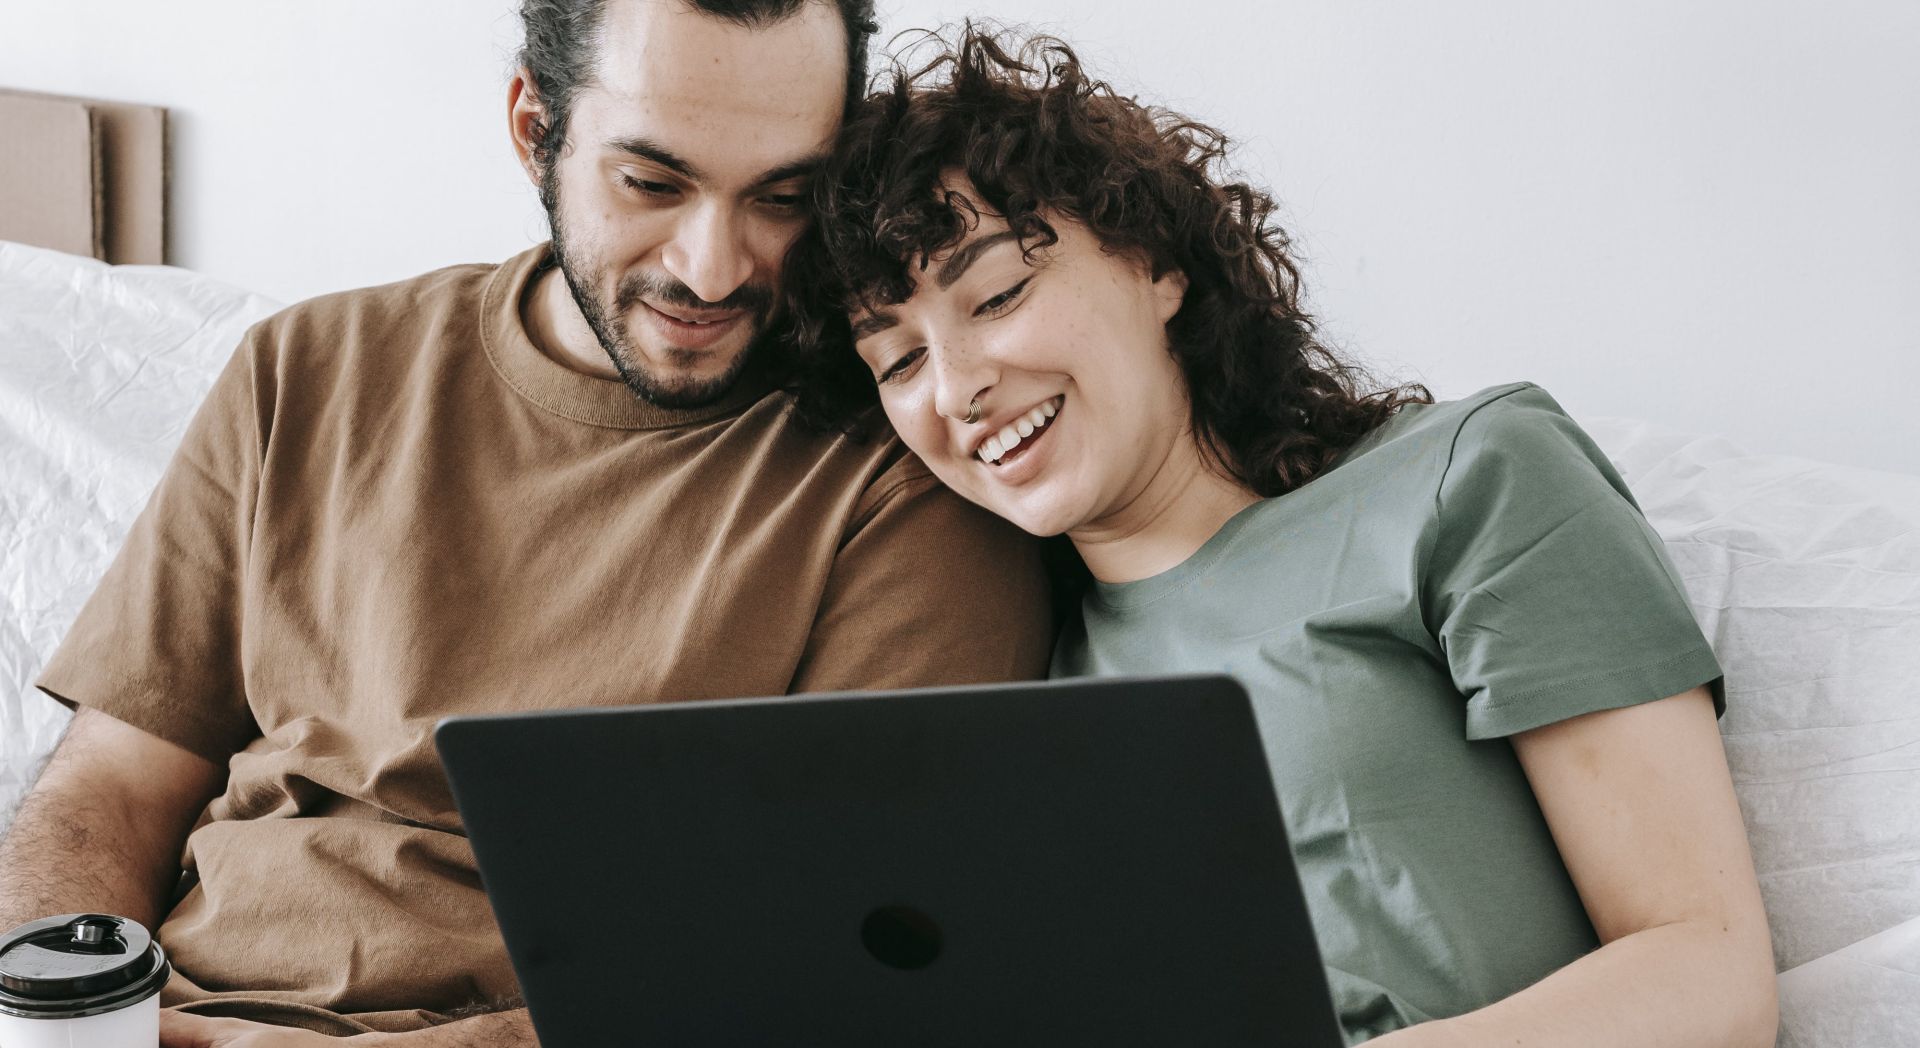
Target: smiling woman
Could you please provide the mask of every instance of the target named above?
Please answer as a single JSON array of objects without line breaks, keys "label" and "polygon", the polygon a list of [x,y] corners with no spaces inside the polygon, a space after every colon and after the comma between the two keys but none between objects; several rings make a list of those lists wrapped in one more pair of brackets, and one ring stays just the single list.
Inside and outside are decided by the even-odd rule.
[{"label": "smiling woman", "polygon": [[977,190],[962,180],[944,186],[945,196],[966,209],[974,229],[962,246],[934,262],[932,285],[897,306],[866,310],[856,324],[860,357],[871,368],[897,429],[950,486],[1038,535],[1108,526],[1109,513],[1139,510],[1145,474],[1138,463],[1195,458],[1182,423],[1188,409],[1180,371],[1161,334],[1180,304],[1186,281],[1176,270],[1154,277],[1143,260],[1106,251],[1081,224],[1054,218],[1055,242],[1028,254],[1000,216],[981,212]]},{"label": "smiling woman", "polygon": [[1053,656],[1054,676],[1228,671],[1251,695],[1345,1034],[1395,1047],[1486,1044],[1771,1045],[1775,1015],[1767,926],[1715,718],[1724,707],[1720,668],[1655,537],[1615,469],[1544,390],[1518,382],[1437,404],[1420,387],[1380,388],[1320,344],[1298,302],[1297,270],[1263,191],[1219,176],[1226,139],[1206,126],[1114,96],[1058,40],[1013,40],[968,26],[931,62],[895,74],[851,119],[815,186],[818,227],[791,256],[803,410],[842,423],[876,400],[895,430],[949,487],[1038,535],[1066,535],[1093,579]]},{"label": "smiling woman", "polygon": [[[1191,417],[1203,453],[1253,491],[1274,496],[1299,485],[1401,404],[1430,399],[1420,386],[1373,391],[1368,375],[1321,344],[1298,298],[1298,274],[1286,232],[1270,220],[1275,205],[1262,190],[1220,176],[1228,145],[1225,135],[1184,117],[1139,106],[1085,75],[1065,46],[1035,39],[1017,56],[984,32],[912,71],[897,67],[893,90],[873,97],[849,128],[823,188],[820,234],[801,243],[791,266],[802,321],[797,341],[810,372],[799,388],[801,410],[826,423],[843,423],[876,399],[869,369],[843,353],[844,318],[809,308],[823,302],[857,307],[855,339],[889,327],[916,286],[913,273],[937,261],[932,289],[949,296],[977,260],[1008,240],[1030,264],[1061,235],[1056,218],[1083,226],[1095,251],[1125,256],[1157,285],[1162,275],[1181,282],[1177,313],[1159,323],[1182,370],[1192,372]],[[947,75],[944,108],[912,90]]]}]

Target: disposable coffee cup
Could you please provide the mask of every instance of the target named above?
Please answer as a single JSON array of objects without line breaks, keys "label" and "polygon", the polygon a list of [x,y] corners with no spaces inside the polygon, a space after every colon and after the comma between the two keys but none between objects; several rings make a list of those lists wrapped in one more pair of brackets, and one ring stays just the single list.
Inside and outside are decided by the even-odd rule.
[{"label": "disposable coffee cup", "polygon": [[71,914],[33,921],[0,937],[0,1048],[157,1048],[159,1033],[159,992],[171,972],[163,951],[144,927],[130,919],[102,914]]}]

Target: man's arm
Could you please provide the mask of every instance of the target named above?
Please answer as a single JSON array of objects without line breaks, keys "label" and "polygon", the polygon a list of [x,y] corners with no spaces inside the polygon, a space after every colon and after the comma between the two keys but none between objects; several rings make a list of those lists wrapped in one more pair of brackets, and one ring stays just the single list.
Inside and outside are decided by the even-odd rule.
[{"label": "man's arm", "polygon": [[1603,946],[1535,985],[1478,1011],[1392,1033],[1374,1042],[1383,1048],[1504,1045],[1549,1046],[1769,1046],[1774,1043],[1777,1011],[1770,936],[1737,802],[1708,693],[1701,688],[1659,701],[1581,716],[1513,736],[1513,744]]},{"label": "man's arm", "polygon": [[37,918],[75,912],[104,912],[132,918],[150,929],[158,927],[176,885],[183,842],[199,814],[223,786],[226,770],[199,756],[100,712],[80,708],[39,780],[24,801],[7,837],[0,844],[0,931]]}]

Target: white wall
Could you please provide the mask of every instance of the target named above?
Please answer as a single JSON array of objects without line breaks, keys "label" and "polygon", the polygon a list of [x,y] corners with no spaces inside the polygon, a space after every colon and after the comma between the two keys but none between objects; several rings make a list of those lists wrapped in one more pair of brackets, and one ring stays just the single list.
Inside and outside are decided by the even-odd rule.
[{"label": "white wall", "polygon": [[[1749,448],[1920,473],[1920,428],[1912,404],[1920,372],[1920,5],[1906,0],[1689,0],[1461,0],[1443,5],[1352,0],[1025,0],[974,9],[1057,28],[1116,85],[1215,123],[1242,141],[1241,167],[1275,189],[1307,260],[1311,298],[1332,337],[1362,357],[1450,396],[1520,377],[1542,382],[1577,415],[1625,414],[1727,435]],[[327,3],[109,0],[0,0],[0,84],[160,103],[174,108],[173,261],[285,298],[396,278],[448,262],[505,257],[545,231],[504,138],[504,81],[516,34],[511,0],[331,0]],[[887,32],[966,14],[966,0],[881,0]]]},{"label": "white wall", "polygon": [[284,300],[397,279],[446,264],[502,258],[546,237],[544,217],[509,148],[505,87],[520,34],[512,0],[30,0],[0,0],[0,85],[161,104],[170,108],[170,260]]}]

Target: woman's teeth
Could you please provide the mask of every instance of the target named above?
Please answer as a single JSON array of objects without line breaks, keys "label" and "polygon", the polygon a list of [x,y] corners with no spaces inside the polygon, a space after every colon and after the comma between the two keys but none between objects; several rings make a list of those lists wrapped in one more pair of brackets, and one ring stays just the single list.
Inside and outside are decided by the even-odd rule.
[{"label": "woman's teeth", "polygon": [[997,464],[1010,451],[1028,437],[1046,426],[1059,409],[1064,400],[1064,396],[1054,398],[1037,406],[987,439],[975,453],[980,459],[989,464]]}]

